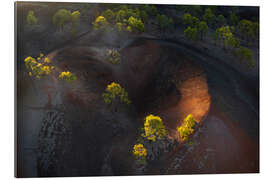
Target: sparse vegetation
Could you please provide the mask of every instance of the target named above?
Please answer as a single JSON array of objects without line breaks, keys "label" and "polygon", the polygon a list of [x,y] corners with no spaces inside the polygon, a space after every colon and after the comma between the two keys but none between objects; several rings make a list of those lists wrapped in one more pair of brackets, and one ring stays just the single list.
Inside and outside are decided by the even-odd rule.
[{"label": "sparse vegetation", "polygon": [[112,49],[108,49],[110,50],[107,50],[107,54],[106,55],[109,62],[113,64],[119,64],[120,62],[120,53],[116,50]]},{"label": "sparse vegetation", "polygon": [[61,80],[64,80],[68,82],[71,82],[77,79],[77,77],[72,73],[68,71],[64,72],[61,72],[58,77],[60,81]]}]

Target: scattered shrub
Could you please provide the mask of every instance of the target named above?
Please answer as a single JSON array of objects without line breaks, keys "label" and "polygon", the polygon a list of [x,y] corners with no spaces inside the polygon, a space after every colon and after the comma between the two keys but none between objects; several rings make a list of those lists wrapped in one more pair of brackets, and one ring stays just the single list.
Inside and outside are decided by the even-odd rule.
[{"label": "scattered shrub", "polygon": [[117,50],[111,49],[113,50],[108,50],[106,55],[109,62],[113,64],[119,64],[120,60],[120,55]]},{"label": "scattered shrub", "polygon": [[71,82],[77,79],[77,77],[72,73],[68,71],[64,72],[61,72],[58,77],[60,80],[64,80],[68,82]]}]

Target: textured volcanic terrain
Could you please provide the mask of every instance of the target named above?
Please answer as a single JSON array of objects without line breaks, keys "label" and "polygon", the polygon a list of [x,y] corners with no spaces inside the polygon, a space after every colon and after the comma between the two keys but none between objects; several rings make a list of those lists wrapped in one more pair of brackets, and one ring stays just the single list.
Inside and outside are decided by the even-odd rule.
[{"label": "textured volcanic terrain", "polygon": [[[69,70],[75,73],[78,79],[70,84],[57,81],[55,77],[39,80],[30,79],[25,73],[19,72],[20,76],[18,80],[19,96],[19,121],[23,122],[21,132],[23,141],[22,157],[23,171],[27,177],[35,175],[32,169],[38,169],[38,176],[74,176],[97,175],[157,174],[202,173],[253,172],[258,172],[258,113],[252,99],[256,99],[252,90],[248,89],[244,80],[240,83],[237,73],[226,66],[217,69],[213,59],[206,62],[187,53],[181,48],[170,42],[139,38],[130,41],[120,48],[121,60],[120,64],[114,65],[107,61],[105,54],[107,47],[90,41],[87,35],[75,43],[56,50],[48,54],[57,69],[63,71]],[[163,155],[161,159],[149,165],[142,172],[134,171],[134,159],[130,151],[138,135],[138,130],[143,124],[144,117],[150,113],[158,115],[162,118],[171,138],[178,140],[176,129],[188,114],[193,114],[199,124],[189,143],[177,145],[171,153]],[[101,97],[106,85],[114,81],[118,83],[127,90],[132,103],[129,107],[121,105],[117,112],[112,112],[106,105]]]}]

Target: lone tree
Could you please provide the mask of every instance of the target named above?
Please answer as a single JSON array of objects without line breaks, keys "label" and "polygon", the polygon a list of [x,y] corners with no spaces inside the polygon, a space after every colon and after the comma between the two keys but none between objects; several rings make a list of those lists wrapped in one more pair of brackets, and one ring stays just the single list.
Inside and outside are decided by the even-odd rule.
[{"label": "lone tree", "polygon": [[117,50],[113,49],[108,49],[110,50],[107,50],[106,56],[109,62],[113,64],[119,64],[120,62],[120,57],[121,59],[120,54]]},{"label": "lone tree", "polygon": [[109,25],[109,23],[108,23],[106,18],[102,16],[98,16],[92,24],[93,24],[95,30],[107,30]]},{"label": "lone tree", "polygon": [[172,30],[174,25],[173,19],[172,18],[168,18],[166,15],[162,14],[163,15],[158,14],[156,18],[158,25],[160,30],[164,32],[166,29]]},{"label": "lone tree", "polygon": [[236,55],[240,57],[240,60],[246,63],[249,67],[249,68],[253,68],[255,65],[254,59],[253,58],[253,54],[251,50],[247,48],[241,46],[236,52]]},{"label": "lone tree", "polygon": [[189,140],[188,139],[188,137],[194,132],[195,120],[193,116],[191,115],[193,114],[189,114],[184,120],[184,121],[181,126],[178,127],[177,130],[178,131],[180,136],[183,141]]},{"label": "lone tree", "polygon": [[198,24],[198,31],[200,35],[201,39],[202,41],[208,32],[208,26],[206,22],[202,21]]},{"label": "lone tree", "polygon": [[144,23],[139,19],[132,16],[130,18],[129,16],[128,23],[129,26],[127,27],[130,27],[132,32],[140,32],[138,33],[144,32]]},{"label": "lone tree", "polygon": [[253,40],[255,37],[256,26],[253,25],[253,22],[245,19],[241,20],[238,24],[238,29],[240,36],[244,39],[249,40]]},{"label": "lone tree", "polygon": [[53,24],[54,24],[62,30],[63,30],[63,28],[66,22],[67,24],[71,19],[71,12],[65,9],[61,9],[57,11],[53,17]]},{"label": "lone tree", "polygon": [[207,8],[205,11],[204,15],[203,16],[203,20],[206,21],[209,26],[214,26],[216,18],[215,14],[214,14],[210,8]]},{"label": "lone tree", "polygon": [[102,14],[101,15],[107,19],[109,23],[113,23],[115,19],[115,15],[116,16],[114,12],[110,9],[105,10],[107,11],[102,12]]},{"label": "lone tree", "polygon": [[184,15],[182,19],[184,25],[193,27],[197,27],[200,21],[197,17],[193,16],[188,13],[184,14]]},{"label": "lone tree", "polygon": [[147,150],[144,146],[143,144],[135,144],[133,147],[133,154],[137,160],[140,160],[138,161],[144,164],[146,161],[147,154]]},{"label": "lone tree", "polygon": [[239,18],[234,12],[230,11],[229,18],[229,22],[231,26],[236,26],[239,20]]},{"label": "lone tree", "polygon": [[220,26],[224,26],[226,24],[226,20],[224,16],[221,14],[219,15],[218,15],[217,19],[219,27]]},{"label": "lone tree", "polygon": [[189,26],[189,27],[184,30],[184,35],[188,40],[197,41],[198,39],[198,29],[194,27],[195,28],[193,28]]},{"label": "lone tree", "polygon": [[38,21],[39,20],[35,17],[34,12],[35,11],[28,11],[27,18],[27,24],[30,25],[36,25]]},{"label": "lone tree", "polygon": [[126,11],[125,11],[121,9],[116,13],[116,21],[119,22],[123,22],[125,18],[126,19],[127,18],[127,14]]},{"label": "lone tree", "polygon": [[163,124],[162,120],[159,116],[155,116],[151,114],[145,118],[144,127],[144,133],[141,135],[151,141],[155,142],[158,139],[162,139],[168,133]]},{"label": "lone tree", "polygon": [[76,34],[76,29],[80,20],[81,13],[79,11],[75,11],[71,14],[72,26],[72,33],[75,34]]},{"label": "lone tree", "polygon": [[111,84],[107,85],[107,86],[104,93],[102,95],[105,103],[109,105],[113,108],[114,108],[114,111],[117,112],[117,106],[119,101],[124,104],[129,105],[131,102],[128,96],[128,94],[125,89],[120,86],[120,84],[113,82]]},{"label": "lone tree", "polygon": [[227,26],[222,26],[224,27],[221,27],[217,29],[215,34],[216,38],[222,42],[223,44],[224,49],[231,48],[236,48],[240,46],[240,43],[238,39],[236,39],[231,31],[231,27]]}]

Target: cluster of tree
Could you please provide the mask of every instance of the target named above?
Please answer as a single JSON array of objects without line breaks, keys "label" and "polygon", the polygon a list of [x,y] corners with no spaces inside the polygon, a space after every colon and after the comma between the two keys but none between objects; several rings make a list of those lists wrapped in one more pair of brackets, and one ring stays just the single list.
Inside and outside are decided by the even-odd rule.
[{"label": "cluster of tree", "polygon": [[214,27],[215,26],[216,18],[215,14],[212,12],[211,8],[207,8],[205,11],[204,16],[203,14],[203,19],[209,26]]},{"label": "cluster of tree", "polygon": [[180,136],[183,142],[184,141],[188,140],[188,137],[194,132],[195,122],[196,124],[194,117],[193,118],[192,114],[189,114],[184,120],[184,121],[181,126],[178,127],[177,130],[178,131]]},{"label": "cluster of tree", "polygon": [[147,149],[145,148],[143,144],[139,143],[140,144],[135,144],[133,147],[133,154],[137,160],[143,164],[146,162],[147,153]]},{"label": "cluster of tree", "polygon": [[24,60],[26,68],[30,71],[28,72],[29,76],[31,76],[35,77],[39,79],[47,75],[51,74],[51,73],[54,68],[55,67],[50,65],[51,60],[47,57],[44,58],[44,55],[41,53],[39,57],[35,58],[29,56],[26,58]]},{"label": "cluster of tree", "polygon": [[247,64],[249,68],[253,68],[255,65],[254,59],[253,58],[253,54],[251,50],[247,48],[240,46],[239,49],[238,48],[235,52],[235,55],[240,58],[241,61]]},{"label": "cluster of tree", "polygon": [[232,32],[234,29],[233,27],[227,26],[223,26],[219,28],[217,28],[215,33],[214,36],[215,44],[217,39],[219,41],[223,44],[224,49],[231,49],[238,48],[240,45],[240,41],[236,38],[235,37]]},{"label": "cluster of tree", "polygon": [[177,6],[177,9],[184,12],[184,13],[188,13],[192,15],[193,16],[199,16],[201,15],[203,11],[200,5],[185,5],[181,6]]},{"label": "cluster of tree", "polygon": [[34,11],[28,11],[27,18],[26,18],[28,26],[29,25],[36,25],[38,22],[38,20],[35,16]]},{"label": "cluster of tree", "polygon": [[65,24],[70,23],[71,21],[72,25],[72,33],[74,34],[76,33],[76,29],[80,20],[80,12],[78,11],[71,12],[71,11],[64,9],[60,9],[54,14],[53,19],[53,24],[54,24],[59,28],[62,30],[63,30]]},{"label": "cluster of tree", "polygon": [[95,29],[107,29],[110,25],[115,28],[120,32],[122,31],[137,32],[139,33],[144,32],[144,24],[147,20],[147,13],[144,11],[139,10],[139,8],[133,9],[125,5],[123,5],[113,9],[115,10],[108,9],[104,11],[97,17],[93,23]]},{"label": "cluster of tree", "polygon": [[185,13],[183,17],[183,24],[187,26],[188,27],[184,30],[184,34],[187,39],[195,41],[199,39],[199,36],[202,41],[207,34],[208,32],[208,26],[206,22],[204,21],[200,21],[199,18],[195,17],[188,13]]},{"label": "cluster of tree", "polygon": [[247,40],[248,41],[255,40],[253,39],[258,38],[259,32],[259,26],[258,22],[253,22],[249,20],[244,19],[240,21],[239,22],[237,28],[239,36],[243,39]]},{"label": "cluster of tree", "polygon": [[163,32],[167,29],[172,30],[174,26],[174,23],[172,18],[168,18],[166,15],[162,14],[163,15],[158,14],[156,17],[156,20],[158,24],[159,29]]},{"label": "cluster of tree", "polygon": [[120,54],[117,50],[113,49],[109,49],[109,51],[108,49],[106,55],[109,62],[113,64],[119,64],[120,62]]},{"label": "cluster of tree", "polygon": [[144,146],[143,144],[144,144],[146,140],[151,143],[154,142],[156,142],[158,140],[162,140],[167,134],[168,133],[167,130],[166,130],[162,120],[159,116],[155,116],[151,114],[147,116],[146,115],[144,123],[144,127],[142,130],[141,138],[139,143],[134,145],[133,150],[133,155],[140,161],[145,163],[145,162],[147,155],[147,150]]},{"label": "cluster of tree", "polygon": [[[29,56],[24,59],[25,65],[29,72],[28,71],[29,76],[39,79],[46,76],[51,74],[55,69],[53,65],[51,65],[51,60],[47,57],[45,56],[41,53],[39,57],[36,58]],[[68,81],[66,82],[71,82],[77,79],[75,75],[72,73],[68,71],[69,72],[59,72],[59,74],[58,78],[64,80]]]},{"label": "cluster of tree", "polygon": [[125,89],[120,86],[120,84],[113,82],[111,84],[107,85],[107,86],[104,93],[102,95],[105,103],[111,105],[113,105],[116,101],[117,103],[117,99],[120,100],[121,103],[127,104],[127,105],[131,103],[130,98],[129,100],[128,94]]},{"label": "cluster of tree", "polygon": [[233,54],[239,57],[240,59],[241,60],[247,63],[250,68],[253,68],[254,66],[254,61],[252,52],[250,49],[240,46],[240,41],[234,36],[232,32],[234,28],[229,26],[223,26],[217,29],[214,37],[216,42],[216,40],[219,40],[221,42],[222,42],[224,48],[227,49],[233,50]]}]

